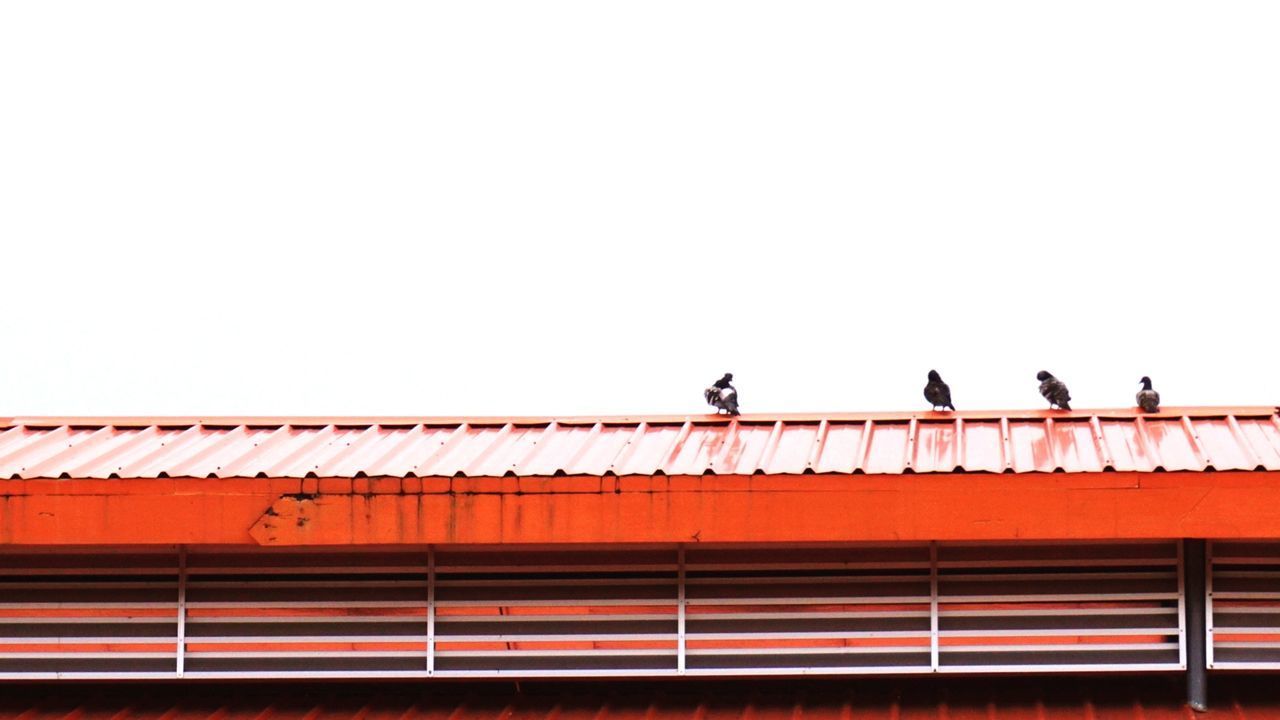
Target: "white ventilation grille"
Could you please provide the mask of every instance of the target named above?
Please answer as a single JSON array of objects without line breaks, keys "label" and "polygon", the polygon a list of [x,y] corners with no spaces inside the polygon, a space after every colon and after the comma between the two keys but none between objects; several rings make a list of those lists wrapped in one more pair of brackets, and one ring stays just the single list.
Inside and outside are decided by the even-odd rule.
[{"label": "white ventilation grille", "polygon": [[930,668],[930,548],[926,545],[892,547],[830,548],[788,550],[712,549],[690,548],[686,553],[685,579],[686,613],[686,666],[689,672],[726,673],[756,672],[785,673],[838,672],[928,672]]},{"label": "white ventilation grille", "polygon": [[620,550],[482,550],[179,552],[120,554],[0,554],[0,678],[179,677],[417,677],[763,675],[1179,669],[1184,663],[1178,542],[1092,544],[910,544],[778,548],[694,546]]},{"label": "white ventilation grille", "polygon": [[514,554],[507,552],[439,552],[436,556],[435,597],[435,648],[434,669],[437,673],[526,674],[649,674],[677,667],[677,565],[674,551],[556,552]]},{"label": "white ventilation grille", "polygon": [[944,670],[997,671],[1076,669],[1176,669],[1186,665],[1181,606],[1182,588],[1177,541],[1157,543],[1055,545],[1043,544],[995,545],[941,545],[938,549],[940,664]]},{"label": "white ventilation grille", "polygon": [[276,553],[188,555],[186,577],[185,676],[209,673],[272,674],[329,672],[390,673],[426,670],[427,646],[428,553],[424,552],[395,553]]},{"label": "white ventilation grille", "polygon": [[178,553],[170,552],[111,555],[108,561],[77,554],[0,554],[0,677],[17,677],[101,674],[144,677],[166,677],[174,675],[177,655],[178,609]]},{"label": "white ventilation grille", "polygon": [[1208,545],[1209,571],[1207,575],[1208,613],[1208,664],[1210,668],[1275,670],[1280,668],[1280,542],[1214,541]]}]

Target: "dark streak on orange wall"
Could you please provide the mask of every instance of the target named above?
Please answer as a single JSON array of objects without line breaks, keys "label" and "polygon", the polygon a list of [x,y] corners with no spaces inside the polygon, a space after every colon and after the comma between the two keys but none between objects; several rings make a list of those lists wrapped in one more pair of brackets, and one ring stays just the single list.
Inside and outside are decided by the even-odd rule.
[{"label": "dark streak on orange wall", "polygon": [[1190,472],[1186,473],[980,474],[502,478],[426,478],[19,480],[0,482],[0,545],[143,544],[316,545],[497,543],[813,542],[922,540],[1097,539],[1196,537],[1233,538],[1273,537],[1280,526],[1280,472]]}]

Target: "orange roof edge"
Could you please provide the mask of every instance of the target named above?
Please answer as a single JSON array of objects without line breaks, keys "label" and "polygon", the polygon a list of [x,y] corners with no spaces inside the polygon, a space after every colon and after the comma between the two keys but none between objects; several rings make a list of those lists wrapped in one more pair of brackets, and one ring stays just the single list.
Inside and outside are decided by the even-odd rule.
[{"label": "orange roof edge", "polygon": [[[707,414],[687,414],[560,416],[33,416],[0,417],[0,427],[97,426],[131,427],[208,425],[213,426],[261,426],[390,425],[403,426],[426,425],[544,425],[552,423],[574,425],[649,423],[653,424],[694,423],[727,423],[734,419],[727,415]],[[974,410],[953,412],[907,411],[761,413],[746,413],[736,418],[741,423],[849,421],[905,422],[914,419],[929,421],[1023,419],[1033,420],[1054,419],[1124,418],[1237,417],[1268,417],[1280,412],[1278,404],[1252,406],[1202,406],[1162,407],[1158,413],[1143,413],[1136,407],[1063,410],[1035,409],[998,410]]]}]

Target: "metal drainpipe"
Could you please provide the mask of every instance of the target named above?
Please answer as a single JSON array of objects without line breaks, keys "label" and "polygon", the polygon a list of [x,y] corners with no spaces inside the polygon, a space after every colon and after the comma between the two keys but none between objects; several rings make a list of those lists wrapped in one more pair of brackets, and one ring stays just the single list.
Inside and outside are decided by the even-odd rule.
[{"label": "metal drainpipe", "polygon": [[1184,539],[1186,633],[1187,663],[1187,702],[1193,710],[1201,712],[1208,710],[1206,637],[1206,544],[1204,539]]}]

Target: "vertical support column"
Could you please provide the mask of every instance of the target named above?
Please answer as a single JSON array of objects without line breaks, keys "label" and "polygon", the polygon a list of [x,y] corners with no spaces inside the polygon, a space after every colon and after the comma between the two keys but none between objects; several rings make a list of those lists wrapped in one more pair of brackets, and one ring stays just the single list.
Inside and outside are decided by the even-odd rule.
[{"label": "vertical support column", "polygon": [[428,584],[427,591],[427,625],[426,668],[429,675],[433,675],[435,670],[436,618],[436,578],[435,555],[434,547],[429,547],[427,553],[427,580]]},{"label": "vertical support column", "polygon": [[677,668],[678,674],[685,674],[686,670],[686,586],[685,567],[685,547],[681,544],[678,548],[678,569],[677,573],[678,589],[677,600],[678,622],[678,663]]},{"label": "vertical support column", "polygon": [[930,546],[930,658],[932,672],[937,672],[940,666],[939,627],[938,556],[938,545],[936,541],[931,541]]},{"label": "vertical support column", "polygon": [[1199,539],[1183,539],[1185,570],[1185,627],[1187,647],[1187,698],[1189,706],[1196,711],[1207,711],[1207,666],[1206,643],[1207,634],[1206,617],[1206,542]]},{"label": "vertical support column", "polygon": [[1214,667],[1214,637],[1215,633],[1214,620],[1214,603],[1213,564],[1214,548],[1212,540],[1207,540],[1205,551],[1206,555],[1205,568],[1205,594],[1206,644],[1205,648],[1206,660],[1206,667],[1210,669]]},{"label": "vertical support column", "polygon": [[175,650],[176,654],[176,677],[183,678],[185,670],[185,643],[186,603],[187,567],[186,546],[178,546],[178,591],[177,614],[177,633]]},{"label": "vertical support column", "polygon": [[1179,658],[1179,667],[1185,671],[1188,666],[1187,661],[1188,654],[1187,650],[1186,571],[1186,564],[1184,542],[1180,540],[1175,542],[1176,548],[1176,575],[1178,599],[1177,611]]}]

